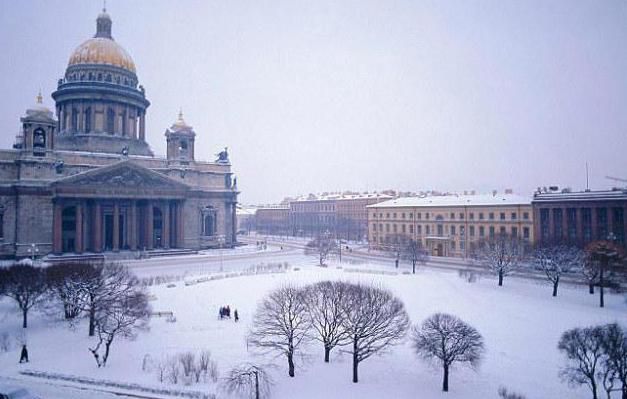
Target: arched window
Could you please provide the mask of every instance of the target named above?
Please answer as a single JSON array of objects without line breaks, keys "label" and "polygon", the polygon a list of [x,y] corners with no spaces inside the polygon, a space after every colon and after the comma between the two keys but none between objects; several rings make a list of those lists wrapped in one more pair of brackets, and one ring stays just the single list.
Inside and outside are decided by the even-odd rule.
[{"label": "arched window", "polygon": [[36,128],[33,133],[33,155],[44,155],[46,147],[46,138],[45,131],[41,128]]},{"label": "arched window", "polygon": [[115,112],[113,109],[109,108],[107,110],[106,128],[106,132],[110,134],[114,134],[115,116]]}]

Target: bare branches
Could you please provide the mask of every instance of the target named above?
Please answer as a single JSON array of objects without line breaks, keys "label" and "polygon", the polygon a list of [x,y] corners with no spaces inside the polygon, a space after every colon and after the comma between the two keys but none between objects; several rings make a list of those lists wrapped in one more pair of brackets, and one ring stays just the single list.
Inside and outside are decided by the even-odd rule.
[{"label": "bare branches", "polygon": [[95,347],[90,349],[99,367],[105,366],[109,356],[110,349],[115,337],[134,339],[137,330],[147,328],[150,310],[145,289],[139,285],[135,276],[130,273],[126,267],[114,264],[104,268],[98,290],[96,294],[98,299],[95,316],[95,329],[98,337],[98,341]]},{"label": "bare branches", "polygon": [[455,316],[441,313],[436,313],[423,322],[420,327],[415,326],[412,331],[412,339],[414,347],[418,355],[427,360],[435,359],[442,364],[444,372],[443,381],[443,391],[448,391],[449,386],[448,382],[450,366],[454,363],[468,363],[476,368],[484,352],[484,345],[482,336],[476,329]]},{"label": "bare branches", "polygon": [[544,272],[548,281],[553,284],[553,296],[557,296],[558,286],[562,276],[582,267],[585,262],[585,253],[577,247],[559,244],[554,245],[540,246],[535,249],[533,253],[533,261],[536,267]]},{"label": "bare branches", "polygon": [[358,382],[358,364],[373,355],[380,352],[401,341],[404,337],[409,326],[409,318],[401,301],[386,290],[370,286],[352,284],[349,286],[347,300],[343,302],[343,309],[344,313],[343,326],[346,332],[351,338],[351,344],[347,350],[353,357],[353,382]]},{"label": "bare branches", "polygon": [[427,251],[423,249],[421,243],[415,240],[409,240],[405,246],[404,246],[402,254],[403,258],[407,260],[412,263],[412,273],[416,273],[416,264],[424,265],[428,260],[428,255]]},{"label": "bare branches", "polygon": [[321,235],[317,237],[313,240],[307,243],[305,250],[305,254],[310,255],[314,255],[318,256],[320,266],[324,266],[326,261],[330,256],[338,251],[338,243],[327,234],[325,235]]},{"label": "bare branches", "polygon": [[504,277],[510,274],[517,269],[522,258],[524,246],[518,238],[505,234],[500,234],[480,242],[474,250],[474,256],[477,261],[489,270],[498,276],[498,285],[502,287]]},{"label": "bare branches", "polygon": [[347,299],[349,288],[348,284],[341,282],[322,281],[306,288],[306,304],[311,320],[312,326],[316,333],[312,336],[323,344],[325,352],[324,358],[325,362],[329,362],[330,352],[334,347],[344,345],[351,341],[343,327],[343,322],[345,317],[344,308],[344,303]]},{"label": "bare branches", "polygon": [[558,344],[558,349],[564,353],[569,362],[560,372],[560,376],[565,380],[572,384],[580,385],[584,384],[588,386],[593,394],[593,398],[597,399],[597,384],[596,377],[600,360],[603,354],[602,348],[603,334],[603,330],[601,326],[596,327],[576,328],[564,332]]},{"label": "bare branches", "polygon": [[288,363],[288,373],[290,377],[294,377],[294,355],[306,340],[311,323],[305,299],[304,290],[293,286],[285,286],[271,292],[260,304],[255,315],[253,327],[248,336],[248,344],[264,352],[273,352],[286,355]]},{"label": "bare branches", "polygon": [[234,394],[253,399],[265,399],[270,397],[271,388],[273,384],[271,377],[263,366],[252,364],[243,364],[232,369],[223,382],[223,389],[229,394]]},{"label": "bare branches", "polygon": [[28,265],[15,264],[7,268],[0,268],[0,294],[12,298],[17,304],[22,313],[23,324],[23,328],[27,328],[28,322],[28,314],[29,310],[38,305],[43,301],[48,290],[46,282],[44,269]]}]

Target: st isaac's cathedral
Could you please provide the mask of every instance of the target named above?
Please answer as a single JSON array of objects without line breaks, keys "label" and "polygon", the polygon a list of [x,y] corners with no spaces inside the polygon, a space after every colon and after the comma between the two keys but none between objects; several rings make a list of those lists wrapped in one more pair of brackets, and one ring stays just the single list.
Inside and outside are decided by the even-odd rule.
[{"label": "st isaac's cathedral", "polygon": [[0,150],[0,257],[6,258],[39,255],[80,254],[84,256],[100,256],[104,253],[173,253],[236,244],[235,213],[238,192],[226,148],[214,162],[196,160],[194,152],[195,131],[184,120],[181,112],[177,121],[165,131],[167,158],[155,157],[146,139],[146,113],[150,104],[138,79],[133,59],[111,36],[111,17],[104,11],[97,17],[96,35],[78,46],[71,56],[64,76],[52,94],[55,104],[55,114],[43,105],[41,95],[21,119],[22,128],[13,149]]}]

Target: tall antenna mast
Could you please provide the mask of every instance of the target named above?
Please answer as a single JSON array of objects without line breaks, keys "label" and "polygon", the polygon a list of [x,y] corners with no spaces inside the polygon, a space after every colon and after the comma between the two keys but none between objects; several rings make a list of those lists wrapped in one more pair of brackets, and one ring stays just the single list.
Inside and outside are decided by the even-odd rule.
[{"label": "tall antenna mast", "polygon": [[586,190],[589,190],[589,177],[588,162],[586,162]]}]

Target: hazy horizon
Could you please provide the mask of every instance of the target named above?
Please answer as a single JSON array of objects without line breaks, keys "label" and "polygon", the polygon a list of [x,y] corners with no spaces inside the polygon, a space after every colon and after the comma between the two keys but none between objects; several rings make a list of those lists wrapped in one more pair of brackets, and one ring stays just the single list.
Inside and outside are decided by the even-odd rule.
[{"label": "hazy horizon", "polygon": [[[623,1],[475,1],[408,1],[276,2],[134,1],[107,0],[107,9],[113,20],[113,37],[134,59],[140,81],[151,104],[147,112],[147,139],[157,156],[165,155],[165,129],[175,121],[180,107],[197,134],[196,159],[211,160],[227,145],[244,204],[277,202],[287,196],[327,191],[426,190],[486,192],[511,188],[517,193],[530,195],[537,186],[586,188],[585,162],[589,163],[591,189],[616,186],[605,175],[627,178],[627,78],[627,3]],[[102,6],[102,1],[39,1],[4,2],[0,22],[0,42],[5,55],[0,62],[2,100],[0,148],[10,148],[20,125],[19,119],[41,88],[46,106],[55,108],[50,94],[64,73],[71,51],[95,33],[95,19]]]}]

